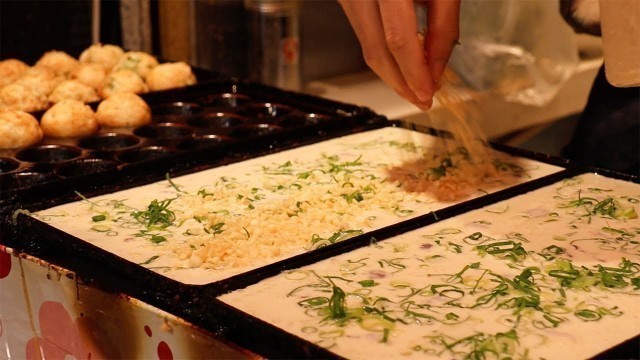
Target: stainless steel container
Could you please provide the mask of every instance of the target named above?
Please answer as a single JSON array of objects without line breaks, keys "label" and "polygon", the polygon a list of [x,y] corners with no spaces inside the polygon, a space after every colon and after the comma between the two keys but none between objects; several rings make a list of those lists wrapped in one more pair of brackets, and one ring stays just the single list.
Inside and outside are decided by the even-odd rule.
[{"label": "stainless steel container", "polygon": [[295,0],[245,0],[245,4],[248,37],[247,48],[248,76],[252,80],[290,90],[300,90],[301,86],[299,20],[299,3]]}]

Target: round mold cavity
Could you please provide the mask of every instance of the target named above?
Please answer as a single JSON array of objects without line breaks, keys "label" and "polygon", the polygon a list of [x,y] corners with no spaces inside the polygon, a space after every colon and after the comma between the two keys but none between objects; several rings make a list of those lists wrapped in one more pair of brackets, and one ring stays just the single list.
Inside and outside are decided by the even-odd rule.
[{"label": "round mold cavity", "polygon": [[23,172],[8,174],[2,178],[2,188],[7,189],[16,189],[25,188],[46,183],[54,179],[56,177],[51,173],[43,173],[32,171],[27,171]]},{"label": "round mold cavity", "polygon": [[212,134],[203,135],[183,140],[182,142],[178,144],[178,148],[182,150],[191,150],[196,149],[207,148],[223,144],[232,142],[234,140],[232,138],[224,136]]},{"label": "round mold cavity", "polygon": [[202,108],[198,104],[189,102],[173,102],[175,103],[162,104],[156,105],[152,107],[152,113],[154,116],[171,115],[193,115],[202,112]]},{"label": "round mold cavity", "polygon": [[252,101],[250,97],[245,95],[234,93],[224,93],[222,94],[216,94],[208,95],[201,100],[204,105],[212,107],[229,108],[235,108],[248,103]]},{"label": "round mold cavity", "polygon": [[78,146],[79,146],[85,149],[107,151],[113,151],[126,149],[138,145],[140,141],[138,137],[132,135],[116,133],[105,133],[83,138],[78,141]]},{"label": "round mold cavity", "polygon": [[267,135],[277,132],[283,129],[282,127],[276,125],[268,124],[254,124],[252,125],[243,125],[236,128],[230,133],[230,136],[236,138],[249,138]]},{"label": "round mold cavity", "polygon": [[16,158],[22,161],[37,163],[57,163],[72,160],[79,157],[82,152],[79,148],[65,145],[42,145],[40,146],[27,148],[17,153]]},{"label": "round mold cavity", "polygon": [[295,112],[290,114],[283,117],[277,124],[284,127],[298,127],[303,126],[314,125],[330,121],[331,117],[326,115],[314,113],[307,113],[309,114]]},{"label": "round mold cavity", "polygon": [[246,122],[246,119],[240,116],[228,113],[217,112],[215,113],[210,113],[201,115],[193,118],[188,121],[189,124],[200,128],[219,128],[226,129],[234,127],[241,125]]},{"label": "round mold cavity", "polygon": [[170,148],[161,146],[148,146],[130,150],[126,150],[117,157],[119,161],[126,163],[135,163],[144,161],[151,160],[168,156],[176,152],[176,151]]},{"label": "round mold cavity", "polygon": [[0,158],[0,174],[4,174],[12,171],[18,168],[20,164],[16,161],[12,159],[8,158]]},{"label": "round mold cavity", "polygon": [[251,103],[243,105],[241,109],[237,112],[241,115],[262,120],[271,121],[285,116],[292,113],[294,109],[288,106],[275,103]]},{"label": "round mold cavity", "polygon": [[178,139],[186,137],[191,136],[193,132],[192,128],[183,124],[177,123],[161,123],[155,124],[147,125],[140,127],[134,130],[134,134],[144,138],[161,139]]},{"label": "round mold cavity", "polygon": [[92,158],[81,159],[64,164],[54,171],[60,177],[68,178],[86,175],[94,173],[103,172],[115,168],[118,164],[117,162],[108,160]]}]

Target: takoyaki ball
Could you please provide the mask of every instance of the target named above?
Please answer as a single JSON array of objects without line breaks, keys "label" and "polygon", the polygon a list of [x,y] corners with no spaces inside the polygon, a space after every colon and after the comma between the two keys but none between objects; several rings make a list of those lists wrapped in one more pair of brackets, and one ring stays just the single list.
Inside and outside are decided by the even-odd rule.
[{"label": "takoyaki ball", "polygon": [[133,71],[139,75],[144,79],[153,68],[159,64],[156,58],[151,55],[144,52],[135,51],[131,51],[123,54],[113,70],[114,71],[125,69]]},{"label": "takoyaki ball", "polygon": [[23,73],[30,67],[22,61],[15,59],[7,59],[0,62],[0,87],[14,82],[23,75]]},{"label": "takoyaki ball", "polygon": [[49,102],[53,103],[57,103],[65,99],[74,99],[86,103],[101,100],[95,89],[76,80],[66,80],[58,85],[49,96]]},{"label": "takoyaki ball", "polygon": [[44,109],[48,106],[47,93],[18,81],[0,88],[0,102],[4,110],[18,110],[28,112],[38,111]]},{"label": "takoyaki ball", "polygon": [[0,114],[0,149],[12,149],[25,147],[33,145],[39,142],[42,138],[43,134],[37,119],[25,112],[21,111],[2,111]]},{"label": "takoyaki ball", "polygon": [[116,93],[124,92],[135,93],[143,93],[148,91],[148,87],[142,78],[136,73],[130,70],[118,70],[107,75],[101,89],[101,93],[102,97],[106,98]]},{"label": "takoyaki ball", "polygon": [[41,125],[44,135],[57,138],[78,137],[93,134],[99,130],[99,126],[95,118],[95,113],[89,106],[78,100],[65,99],[57,103],[44,113],[41,119]]},{"label": "takoyaki ball", "polygon": [[54,70],[46,66],[35,66],[28,69],[16,82],[23,84],[40,93],[44,93],[47,97],[52,92],[54,88],[64,81],[64,77],[57,75]]},{"label": "takoyaki ball", "polygon": [[88,63],[80,65],[74,74],[72,74],[72,78],[82,83],[91,87],[96,90],[100,89],[107,75],[107,71],[102,65],[93,63]]},{"label": "takoyaki ball", "polygon": [[177,62],[173,63],[167,63],[161,64],[153,68],[149,73],[146,80],[150,90],[154,91],[180,87],[191,85],[196,83],[196,78],[189,65],[183,62]]},{"label": "takoyaki ball", "polygon": [[151,110],[145,101],[137,95],[132,93],[118,93],[102,101],[99,105],[96,112],[96,119],[100,125],[108,127],[136,127],[145,125],[151,122]]},{"label": "takoyaki ball", "polygon": [[66,53],[61,51],[52,50],[52,51],[47,52],[36,62],[35,66],[45,66],[50,68],[56,72],[57,74],[66,78],[69,78],[71,75],[77,68],[80,64],[78,60]]},{"label": "takoyaki ball", "polygon": [[81,53],[79,60],[82,64],[97,64],[103,67],[106,71],[110,71],[117,64],[124,52],[119,46],[106,44],[104,45],[99,43],[92,45]]},{"label": "takoyaki ball", "polygon": [[18,80],[29,78],[34,78],[47,80],[52,81],[57,81],[57,84],[65,79],[57,74],[54,69],[48,66],[41,65],[37,65],[27,69],[23,74]]}]

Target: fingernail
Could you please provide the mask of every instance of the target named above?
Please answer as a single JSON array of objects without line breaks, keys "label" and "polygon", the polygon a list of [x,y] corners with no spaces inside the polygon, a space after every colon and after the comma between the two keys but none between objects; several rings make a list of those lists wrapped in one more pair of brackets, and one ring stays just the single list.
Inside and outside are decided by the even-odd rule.
[{"label": "fingernail", "polygon": [[415,93],[417,97],[422,103],[426,103],[432,100],[432,96],[434,96],[430,93],[421,91],[419,91]]},{"label": "fingernail", "polygon": [[414,104],[418,107],[423,111],[427,111],[431,108],[433,104],[433,100],[432,99],[425,102]]},{"label": "fingernail", "polygon": [[439,60],[435,60],[431,66],[431,71],[432,77],[434,81],[435,82],[440,81],[439,80],[443,73],[446,66],[446,62]]},{"label": "fingernail", "polygon": [[426,104],[426,108],[427,106],[426,110],[432,109],[431,108],[433,104],[433,99],[430,99]]}]

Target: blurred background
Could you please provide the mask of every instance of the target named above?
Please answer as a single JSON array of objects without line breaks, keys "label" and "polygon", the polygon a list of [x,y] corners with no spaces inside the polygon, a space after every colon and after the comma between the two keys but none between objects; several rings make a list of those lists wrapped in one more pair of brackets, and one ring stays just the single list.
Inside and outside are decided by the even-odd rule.
[{"label": "blurred background", "polygon": [[[426,115],[393,93],[369,71],[362,57],[360,46],[339,5],[335,0],[297,0],[295,9],[278,12],[267,9],[264,4],[284,2],[276,0],[38,0],[1,0],[0,5],[0,59],[18,58],[32,65],[46,50],[62,50],[76,57],[94,41],[119,45],[128,50],[147,51],[166,61],[185,61],[192,65],[243,79],[247,78],[368,107],[391,118],[399,118],[429,125],[447,120],[449,115],[437,106]],[[592,82],[602,58],[600,38],[574,34],[561,18],[556,0],[539,2],[502,0],[488,1],[469,0],[463,2],[462,44],[451,63],[469,86],[486,95],[480,104],[483,128],[491,140],[556,155],[572,133],[576,118],[584,106]],[[269,50],[269,37],[292,38],[288,62],[298,79],[293,84],[256,74],[256,59]],[[531,3],[543,3],[546,8],[531,8]],[[261,63],[264,73],[273,72]],[[266,22],[265,17],[275,17],[274,21]],[[485,71],[478,77],[480,67]]]},{"label": "blurred background", "polygon": [[[119,45],[130,50],[138,50],[150,52],[166,60],[182,60],[199,67],[215,70],[237,77],[245,77],[247,73],[246,64],[248,15],[243,0],[57,0],[2,0],[0,4],[0,58],[18,58],[32,65],[44,52],[54,49],[64,51],[76,57],[92,43],[92,22],[98,22],[99,42]],[[298,13],[302,78],[307,81],[353,72],[366,69],[357,41],[336,0],[308,0],[302,2]]]}]

